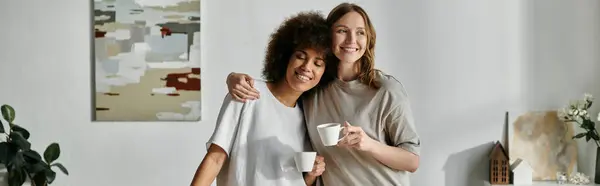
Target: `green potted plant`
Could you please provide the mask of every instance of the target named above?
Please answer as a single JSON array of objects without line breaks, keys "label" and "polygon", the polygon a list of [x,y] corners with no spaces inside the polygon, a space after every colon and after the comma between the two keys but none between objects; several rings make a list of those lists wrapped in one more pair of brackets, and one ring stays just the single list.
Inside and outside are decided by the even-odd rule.
[{"label": "green potted plant", "polygon": [[595,175],[595,183],[600,184],[600,136],[596,128],[596,123],[592,120],[600,121],[600,112],[596,118],[591,118],[588,110],[590,109],[593,103],[593,95],[585,93],[583,100],[577,100],[573,101],[565,108],[558,112],[560,115],[559,117],[565,122],[574,124],[578,126],[584,130],[584,132],[579,133],[574,136],[573,135],[573,139],[581,139],[585,138],[587,142],[593,141],[597,148],[596,160]]},{"label": "green potted plant", "polygon": [[0,164],[5,166],[7,174],[5,179],[9,186],[22,186],[26,181],[30,182],[32,186],[46,186],[50,184],[55,180],[56,173],[51,167],[56,167],[68,176],[68,170],[60,163],[56,162],[60,154],[60,147],[58,143],[51,143],[44,151],[43,157],[36,151],[31,148],[31,144],[28,140],[31,134],[26,129],[14,123],[15,117],[15,110],[9,105],[4,104],[0,108],[3,118],[7,123],[8,128],[6,128],[0,119],[0,133],[4,133],[6,137],[4,142],[0,142]]}]

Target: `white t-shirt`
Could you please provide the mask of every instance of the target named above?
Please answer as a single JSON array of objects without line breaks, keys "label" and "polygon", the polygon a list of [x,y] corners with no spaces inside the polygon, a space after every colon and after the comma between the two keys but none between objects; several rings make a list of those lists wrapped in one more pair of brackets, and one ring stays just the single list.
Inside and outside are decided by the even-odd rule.
[{"label": "white t-shirt", "polygon": [[274,97],[263,81],[255,81],[255,86],[261,93],[261,99],[249,101],[245,103],[234,101],[230,94],[226,96],[221,107],[214,132],[207,144],[207,148],[213,143],[224,149],[229,156],[217,177],[217,186],[235,186],[239,185],[250,186],[305,186],[302,174],[295,167],[294,152],[312,151],[305,126],[302,109],[297,105],[293,108],[285,106]]}]

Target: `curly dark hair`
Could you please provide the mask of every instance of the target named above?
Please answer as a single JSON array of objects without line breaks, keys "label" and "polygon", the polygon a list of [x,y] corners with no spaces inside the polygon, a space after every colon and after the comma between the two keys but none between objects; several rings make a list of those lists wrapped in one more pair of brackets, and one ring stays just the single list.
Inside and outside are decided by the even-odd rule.
[{"label": "curly dark hair", "polygon": [[[323,15],[317,11],[305,11],[288,18],[279,26],[275,32],[270,35],[270,39],[268,43],[262,74],[264,79],[268,82],[278,83],[285,78],[286,72],[290,59],[295,51],[310,48],[323,53],[326,57],[330,51],[331,39],[330,29]],[[327,69],[336,69],[333,67],[326,67],[326,70],[320,81],[319,85],[328,82],[332,79],[329,75]]]}]

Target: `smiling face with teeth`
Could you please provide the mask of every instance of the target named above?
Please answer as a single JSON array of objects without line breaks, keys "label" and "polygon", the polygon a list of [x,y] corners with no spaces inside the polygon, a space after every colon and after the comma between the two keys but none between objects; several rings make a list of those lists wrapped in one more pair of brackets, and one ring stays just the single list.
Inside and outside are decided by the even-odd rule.
[{"label": "smiling face with teeth", "polygon": [[334,23],[332,29],[333,34],[332,41],[333,51],[336,57],[343,63],[353,63],[359,60],[365,53],[367,46],[368,37],[367,36],[367,31],[365,28],[365,22],[363,17],[358,12],[352,11],[347,13]]},{"label": "smiling face with teeth", "polygon": [[309,48],[306,49],[297,50],[293,53],[289,60],[287,68],[285,77],[285,81],[289,87],[295,91],[300,92],[304,92],[309,90],[315,87],[319,82],[325,71],[325,64],[323,52]]}]

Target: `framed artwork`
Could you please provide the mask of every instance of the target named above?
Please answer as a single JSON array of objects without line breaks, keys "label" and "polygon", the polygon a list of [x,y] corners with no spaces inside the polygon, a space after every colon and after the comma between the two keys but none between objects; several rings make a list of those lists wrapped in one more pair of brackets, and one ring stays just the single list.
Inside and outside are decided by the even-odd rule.
[{"label": "framed artwork", "polygon": [[200,42],[200,0],[93,0],[93,22],[92,56],[93,121],[201,121],[201,79]]},{"label": "framed artwork", "polygon": [[559,119],[557,111],[546,110],[540,111],[514,111],[510,113],[508,138],[509,142],[508,148],[510,161],[514,161],[520,159],[527,162],[531,166],[533,173],[533,180],[538,181],[556,180],[557,173],[561,172],[571,175],[577,171],[578,155],[578,145],[572,138],[575,132],[573,125],[567,124]]}]

